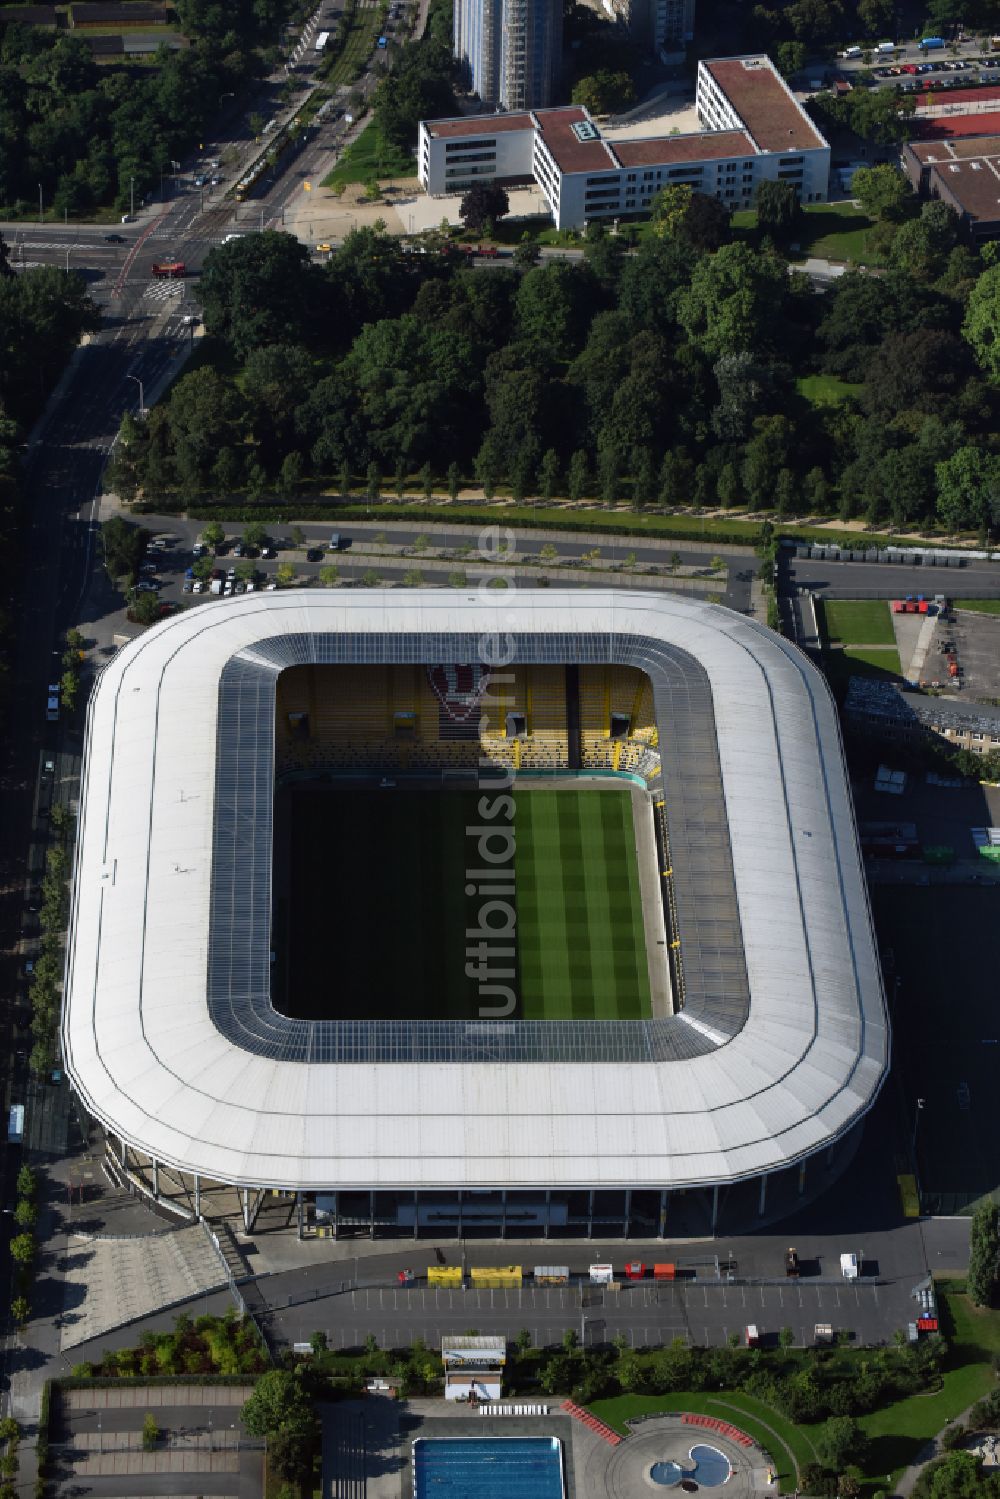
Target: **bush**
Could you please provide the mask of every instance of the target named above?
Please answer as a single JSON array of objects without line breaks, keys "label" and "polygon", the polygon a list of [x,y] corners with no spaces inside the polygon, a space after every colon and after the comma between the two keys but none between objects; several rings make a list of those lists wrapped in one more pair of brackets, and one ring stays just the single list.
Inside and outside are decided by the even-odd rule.
[{"label": "bush", "polygon": [[957,1424],[952,1424],[944,1429],[941,1433],[938,1440],[940,1448],[947,1453],[961,1447],[966,1437],[966,1430]]}]

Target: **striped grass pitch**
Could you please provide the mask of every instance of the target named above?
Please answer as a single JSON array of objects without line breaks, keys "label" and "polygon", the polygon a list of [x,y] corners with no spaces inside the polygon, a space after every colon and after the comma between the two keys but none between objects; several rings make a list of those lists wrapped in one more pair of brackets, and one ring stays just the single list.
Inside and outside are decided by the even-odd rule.
[{"label": "striped grass pitch", "polygon": [[649,982],[639,888],[631,798],[626,790],[535,790],[517,795],[515,818],[516,850],[515,861],[521,1012],[527,1019],[637,1019],[650,1014]]}]

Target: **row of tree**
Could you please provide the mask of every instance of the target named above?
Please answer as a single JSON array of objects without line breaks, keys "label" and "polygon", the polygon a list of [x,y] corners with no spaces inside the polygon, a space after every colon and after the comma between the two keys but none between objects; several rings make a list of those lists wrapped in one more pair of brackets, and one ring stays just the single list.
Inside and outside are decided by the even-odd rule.
[{"label": "row of tree", "polygon": [[[783,190],[762,203],[770,235],[737,239],[723,206],[686,189],[669,189],[657,205],[654,234],[632,249],[626,237],[590,230],[583,262],[533,264],[533,253],[485,275],[444,254],[411,255],[379,228],[355,231],[321,268],[287,235],[268,233],[237,240],[210,253],[201,282],[205,323],[240,365],[236,377],[208,364],[184,378],[143,423],[127,420],[110,481],[125,498],[294,497],[304,482],[326,489],[341,472],[412,476],[427,464],[440,480],[452,464],[490,491],[502,484],[514,494],[596,495],[606,502],[773,507],[779,515],[830,512],[896,528],[990,529],[1000,508],[1000,354],[1000,265],[959,243],[957,218],[940,202],[919,206],[905,187],[893,198],[881,184],[890,269],[880,278],[850,272],[820,295],[777,247],[796,227]],[[829,404],[813,400],[803,376],[837,376]]]}]

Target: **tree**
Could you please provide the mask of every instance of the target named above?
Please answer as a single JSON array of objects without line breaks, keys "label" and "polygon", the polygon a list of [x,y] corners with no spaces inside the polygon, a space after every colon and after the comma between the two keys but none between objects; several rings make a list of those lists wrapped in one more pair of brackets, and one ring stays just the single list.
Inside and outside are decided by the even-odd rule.
[{"label": "tree", "polygon": [[26,1296],[20,1295],[14,1298],[11,1303],[11,1316],[16,1326],[21,1327],[25,1326],[30,1319],[31,1311],[30,1304]]},{"label": "tree", "polygon": [[37,1179],[35,1173],[30,1166],[22,1165],[19,1169],[16,1184],[17,1196],[22,1197],[35,1197],[37,1190]]},{"label": "tree", "polygon": [[259,551],[266,543],[266,529],[262,522],[249,522],[243,529],[243,541],[246,546],[255,551]]},{"label": "tree", "polygon": [[513,253],[513,264],[516,269],[521,270],[531,269],[538,264],[540,257],[540,248],[535,240],[525,236],[515,247]]},{"label": "tree", "polygon": [[573,453],[570,461],[568,473],[568,490],[569,498],[575,503],[580,501],[586,494],[589,483],[589,471],[586,451],[578,450]]},{"label": "tree", "polygon": [[337,585],[339,581],[339,570],[337,566],[332,564],[327,564],[320,568],[319,574],[319,578],[324,587],[333,587]]},{"label": "tree", "polygon": [[366,476],[366,497],[369,504],[377,503],[381,494],[382,478],[379,466],[374,460],[368,464]]},{"label": "tree", "polygon": [[779,242],[791,237],[801,217],[801,207],[798,196],[791,181],[765,179],[759,183],[755,200],[758,227]]},{"label": "tree", "polygon": [[296,1486],[293,1492],[301,1492],[301,1486],[312,1474],[312,1452],[300,1433],[292,1431],[277,1431],[270,1436],[268,1442],[268,1459],[281,1478]]},{"label": "tree", "polygon": [[296,577],[294,565],[288,562],[283,562],[278,565],[275,575],[276,581],[279,587],[290,586],[295,580]]},{"label": "tree", "polygon": [[572,91],[571,98],[573,103],[583,105],[592,114],[601,115],[627,109],[635,102],[636,94],[635,87],[629,74],[624,71],[615,72],[603,69],[578,80]]},{"label": "tree", "polygon": [[651,217],[654,233],[677,241],[696,251],[714,252],[731,238],[731,220],[729,208],[713,197],[694,191],[686,184],[666,187],[655,197],[651,206]]},{"label": "tree", "polygon": [[665,507],[675,508],[689,503],[694,474],[694,467],[690,459],[681,451],[668,451],[664,456],[660,472],[659,502]]},{"label": "tree", "polygon": [[717,496],[721,505],[727,509],[738,500],[740,493],[740,485],[736,465],[730,461],[722,465],[717,482]]},{"label": "tree", "polygon": [[36,1245],[33,1235],[28,1232],[23,1232],[10,1239],[10,1252],[15,1261],[22,1266],[30,1265],[36,1252]]},{"label": "tree", "polygon": [[967,1286],[968,1292],[975,1305],[985,1307],[992,1305],[1000,1282],[1000,1209],[992,1200],[980,1205],[974,1212],[970,1228],[970,1247]]},{"label": "tree", "polygon": [[970,294],[962,332],[971,346],[981,367],[995,380],[1000,378],[1000,264],[989,266],[978,279]]},{"label": "tree", "polygon": [[643,509],[652,501],[654,493],[655,475],[653,456],[648,447],[643,447],[633,454],[632,470],[633,480],[632,501],[636,509]]},{"label": "tree", "polygon": [[304,458],[300,452],[293,450],[285,454],[279,472],[279,483],[282,490],[294,497],[296,491],[301,483],[303,477],[305,466]]},{"label": "tree", "polygon": [[1000,518],[1000,456],[967,444],[934,465],[937,493],[936,510],[939,520],[950,531],[969,529],[991,530]]},{"label": "tree", "polygon": [[[307,248],[291,235],[268,230],[243,236],[213,248],[205,258],[199,288],[206,332],[225,339],[241,359],[268,345],[309,345],[317,337],[332,298],[326,268],[312,265]],[[329,265],[334,265],[339,257],[333,257]]]},{"label": "tree", "polygon": [[818,1457],[825,1466],[837,1474],[850,1464],[863,1464],[868,1450],[869,1440],[862,1426],[854,1419],[846,1416],[829,1418],[815,1437],[814,1446]]},{"label": "tree", "polygon": [[225,532],[223,526],[217,522],[211,521],[204,526],[201,533],[201,541],[207,547],[215,551],[225,542]]},{"label": "tree", "polygon": [[13,1216],[18,1226],[24,1230],[33,1230],[37,1221],[38,1210],[36,1205],[32,1199],[22,1198],[16,1204]]},{"label": "tree", "polygon": [[701,259],[695,264],[689,288],[678,297],[678,318],[693,339],[713,360],[727,354],[773,347],[782,327],[789,280],[785,262],[775,255],[753,250],[741,243],[725,245],[714,254]]},{"label": "tree", "polygon": [[154,592],[141,592],[132,597],[128,606],[128,616],[134,622],[147,627],[156,622],[159,617],[161,604],[158,595]]},{"label": "tree", "polygon": [[148,532],[118,516],[112,516],[100,529],[107,573],[113,579],[126,578],[132,581],[137,576],[140,563],[145,552]]},{"label": "tree", "polygon": [[851,192],[868,214],[881,221],[898,222],[903,218],[907,202],[913,194],[902,171],[890,163],[881,163],[871,167],[860,167],[854,172],[851,182]]},{"label": "tree", "polygon": [[458,496],[461,480],[459,465],[453,461],[448,468],[446,478],[449,496],[453,503],[456,501]]},{"label": "tree", "polygon": [[485,231],[487,224],[494,225],[509,213],[509,199],[506,190],[496,182],[485,181],[475,184],[467,190],[461,201],[459,213],[463,225],[468,232],[482,235]]},{"label": "tree", "polygon": [[160,1430],[156,1419],[152,1412],[147,1412],[143,1418],[142,1429],[142,1446],[144,1452],[153,1452],[159,1439]]},{"label": "tree", "polygon": [[311,1437],[316,1429],[316,1418],[312,1404],[298,1375],[286,1370],[274,1369],[261,1375],[252,1393],[243,1406],[242,1417],[246,1429],[254,1436],[270,1440],[278,1433],[289,1433],[301,1439]]}]

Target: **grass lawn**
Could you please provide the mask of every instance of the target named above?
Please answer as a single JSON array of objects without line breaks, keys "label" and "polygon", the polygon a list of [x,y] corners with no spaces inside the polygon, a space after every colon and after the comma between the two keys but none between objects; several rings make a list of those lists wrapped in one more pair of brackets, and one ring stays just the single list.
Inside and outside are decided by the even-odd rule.
[{"label": "grass lawn", "polygon": [[879,600],[841,600],[825,599],[818,602],[818,610],[821,615],[821,629],[825,645],[895,645],[895,637],[888,602]]},{"label": "grass lawn", "polygon": [[944,1332],[951,1346],[949,1366],[944,1373],[941,1390],[933,1394],[916,1395],[859,1419],[872,1441],[872,1453],[865,1467],[872,1477],[890,1475],[885,1486],[892,1492],[899,1470],[911,1462],[927,1440],[997,1384],[990,1361],[992,1354],[1000,1351],[1000,1317],[994,1312],[982,1311],[971,1305],[964,1293],[949,1290],[940,1281],[937,1288]]},{"label": "grass lawn", "polygon": [[[626,1434],[626,1419],[663,1412],[683,1411],[714,1416],[729,1421],[751,1436],[772,1458],[777,1468],[779,1493],[792,1493],[797,1487],[796,1463],[803,1465],[815,1459],[811,1445],[803,1432],[761,1402],[742,1394],[711,1395],[682,1393],[662,1395],[625,1395],[595,1401],[587,1408],[614,1429]],[[692,1439],[697,1437],[697,1428],[692,1428]]]},{"label": "grass lawn", "polygon": [[955,609],[988,614],[1000,614],[1000,600],[989,600],[959,599],[954,601]]},{"label": "grass lawn", "polygon": [[863,388],[861,384],[848,382],[831,375],[818,374],[799,378],[796,382],[797,391],[812,405],[817,407],[838,405],[850,398],[859,396]]},{"label": "grass lawn", "polygon": [[[822,258],[837,261],[851,261],[861,264],[882,265],[881,259],[868,253],[866,249],[868,235],[875,223],[863,210],[848,202],[806,205],[794,242],[799,248],[790,252],[792,259]],[[756,237],[757,217],[755,210],[738,210],[731,218],[738,237],[750,240]]]},{"label": "grass lawn", "polygon": [[374,178],[390,178],[416,175],[416,164],[412,155],[384,139],[382,132],[373,119],[365,128],[355,142],[348,147],[338,164],[323,182],[323,187],[332,188],[341,183],[347,185],[365,183]]}]

